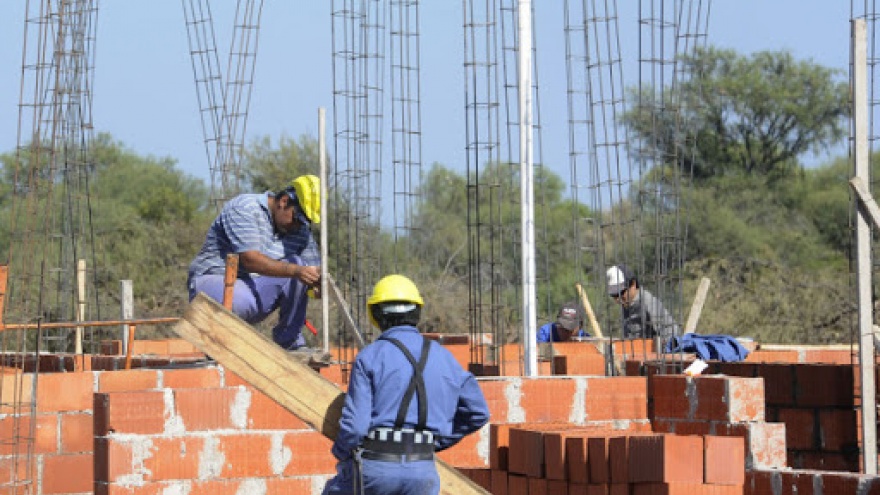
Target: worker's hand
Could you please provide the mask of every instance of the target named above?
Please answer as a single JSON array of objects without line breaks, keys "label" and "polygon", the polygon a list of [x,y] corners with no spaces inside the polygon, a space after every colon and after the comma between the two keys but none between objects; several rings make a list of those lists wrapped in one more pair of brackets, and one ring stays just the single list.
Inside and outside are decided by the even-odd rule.
[{"label": "worker's hand", "polygon": [[321,299],[322,291],[321,293],[321,288],[320,284],[318,284],[308,289],[308,293],[309,297],[311,297],[315,299]]},{"label": "worker's hand", "polygon": [[319,284],[320,280],[320,267],[308,266],[298,266],[296,271],[294,277],[309,287],[313,287]]}]

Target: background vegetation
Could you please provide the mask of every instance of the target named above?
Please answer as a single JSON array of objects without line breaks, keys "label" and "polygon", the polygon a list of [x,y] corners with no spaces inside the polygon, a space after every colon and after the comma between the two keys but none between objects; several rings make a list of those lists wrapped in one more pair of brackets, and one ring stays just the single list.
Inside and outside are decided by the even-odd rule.
[{"label": "background vegetation", "polygon": [[[751,336],[763,342],[831,343],[851,341],[856,307],[851,265],[853,204],[847,184],[853,166],[845,156],[811,169],[801,165],[804,154],[838,144],[846,134],[849,113],[848,84],[839,81],[841,75],[808,61],[797,61],[787,52],[765,52],[747,56],[711,47],[686,60],[696,76],[681,86],[681,93],[663,95],[664,102],[651,101],[650,93],[630,92],[631,108],[624,121],[635,138],[633,153],[653,157],[653,168],[642,180],[661,181],[674,166],[686,177],[683,215],[688,231],[683,295],[693,295],[701,277],[710,277],[712,285],[698,332]],[[105,133],[92,146],[95,166],[91,184],[93,227],[102,247],[99,262],[105,268],[102,291],[115,292],[121,279],[133,279],[139,317],[180,315],[186,307],[186,267],[199,248],[212,218],[206,183],[183,173],[173,158],[141,156]],[[424,324],[428,331],[467,332],[467,314],[454,310],[467,293],[466,177],[450,165],[434,164],[423,176],[421,209],[413,213],[420,232],[403,241],[407,247],[394,252],[428,253],[406,262],[417,264],[425,276],[420,285],[429,305]],[[579,279],[565,256],[571,249],[573,207],[580,215],[602,215],[565,198],[565,181],[543,167],[535,182],[548,211],[541,226],[552,238],[538,255],[541,277],[539,293],[559,293]],[[318,144],[311,136],[270,138],[255,139],[247,148],[243,164],[245,190],[274,190],[298,174],[318,171]],[[0,218],[8,218],[14,158],[11,152],[0,156]],[[499,182],[516,184],[515,168],[499,164],[482,172],[509,178]],[[348,258],[330,245],[332,271],[346,270]],[[8,222],[0,222],[0,255],[8,253]],[[390,236],[377,224],[377,239],[392,252]],[[659,108],[679,108],[677,120]],[[336,208],[345,209],[345,198],[337,198]]]}]

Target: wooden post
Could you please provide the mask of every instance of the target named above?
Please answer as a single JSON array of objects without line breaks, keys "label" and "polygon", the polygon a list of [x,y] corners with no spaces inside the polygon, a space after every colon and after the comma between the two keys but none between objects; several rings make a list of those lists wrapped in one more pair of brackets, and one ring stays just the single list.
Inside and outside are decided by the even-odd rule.
[{"label": "wooden post", "polygon": [[865,182],[858,177],[853,177],[849,182],[850,186],[856,194],[861,206],[869,216],[875,227],[880,228],[880,208],[877,204]]},{"label": "wooden post", "polygon": [[[84,259],[77,260],[77,271],[76,275],[77,285],[77,302],[76,321],[81,322],[85,320],[85,285],[86,263]],[[83,347],[82,343],[83,337],[83,327],[78,325],[75,329],[75,354],[79,355],[83,354]]]},{"label": "wooden post", "polygon": [[131,367],[133,349],[133,345],[136,328],[136,325],[131,324],[129,327],[129,339],[126,345],[127,349],[125,361],[125,369],[130,371]]},{"label": "wooden post", "polygon": [[[213,358],[225,368],[239,376],[328,438],[335,439],[339,430],[339,422],[345,395],[339,388],[303,363],[299,362],[283,349],[206,295],[198,294],[174,329],[183,338]],[[487,492],[450,466],[438,459],[436,463],[441,482],[441,493],[445,495],[489,495]]]},{"label": "wooden post", "polygon": [[[120,285],[121,301],[121,312],[120,316],[122,320],[129,320],[133,319],[133,289],[131,280],[122,280]],[[131,335],[133,332],[132,326],[124,322],[121,328],[122,353],[125,355],[128,353],[129,339],[132,339]]]},{"label": "wooden post", "polygon": [[329,287],[328,281],[329,271],[328,232],[328,183],[326,143],[326,115],[325,108],[319,107],[319,167],[321,214],[321,221],[319,225],[321,243],[320,244],[321,274],[321,301],[322,343],[324,352],[330,352],[330,324],[329,301],[328,295]]},{"label": "wooden post", "polygon": [[588,317],[592,329],[595,337],[604,338],[603,334],[594,313],[586,293],[580,283],[576,283],[575,286]]},{"label": "wooden post", "polygon": [[695,332],[710,285],[710,279],[706,277],[703,277],[699,286],[688,317],[685,328],[685,333],[691,333]]},{"label": "wooden post", "polygon": [[4,329],[4,322],[5,298],[8,276],[8,265],[0,265],[0,329]]},{"label": "wooden post", "polygon": [[238,267],[239,258],[237,254],[227,254],[224,281],[223,306],[231,311],[233,306],[234,286],[237,279]]},{"label": "wooden post", "polygon": [[[865,474],[876,475],[878,454],[877,445],[877,423],[874,345],[873,340],[873,322],[871,233],[868,219],[870,208],[859,205],[856,217],[856,235],[855,242],[858,313],[860,383],[861,400],[862,456]],[[853,175],[866,184],[870,184],[870,147],[868,137],[870,108],[868,104],[868,46],[866,20],[862,18],[852,21],[852,42],[853,64],[852,86],[853,158]]]}]

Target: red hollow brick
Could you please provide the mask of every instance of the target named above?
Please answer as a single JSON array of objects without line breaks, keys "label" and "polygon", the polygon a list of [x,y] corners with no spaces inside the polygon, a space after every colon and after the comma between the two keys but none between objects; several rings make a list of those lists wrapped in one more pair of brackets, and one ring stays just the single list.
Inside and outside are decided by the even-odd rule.
[{"label": "red hollow brick", "polygon": [[94,435],[94,419],[92,414],[64,414],[60,416],[61,444],[61,453],[72,453],[93,452],[94,447],[93,443]]},{"label": "red hollow brick", "polygon": [[508,495],[508,472],[504,470],[491,469],[491,493],[494,495]]},{"label": "red hollow brick", "polygon": [[745,446],[744,439],[740,437],[725,437],[709,435],[704,437],[704,482],[708,484],[727,485],[743,485],[745,481]]},{"label": "red hollow brick", "polygon": [[648,418],[647,405],[647,382],[645,377],[588,377],[585,398],[585,406],[586,418],[591,421],[612,420],[639,420]]},{"label": "red hollow brick", "polygon": [[[178,389],[173,391],[175,412],[182,422],[187,432],[241,428],[246,425],[236,423],[233,409],[237,406],[246,408],[250,404],[235,404],[240,394],[247,396],[246,392],[238,388],[207,388],[203,389]],[[242,411],[239,422],[243,422],[244,416]]]},{"label": "red hollow brick", "polygon": [[[289,461],[284,468],[283,475],[288,476],[299,476],[317,474],[334,474],[336,461],[331,453],[332,441],[325,437],[320,433],[312,430],[286,434],[282,443],[290,454]],[[279,466],[279,452],[272,450],[271,455],[274,463]]]},{"label": "red hollow brick", "polygon": [[98,373],[98,392],[108,393],[110,392],[131,391],[154,390],[158,388],[158,371],[154,370],[136,369],[138,370],[104,371]]},{"label": "red hollow brick", "polygon": [[91,454],[74,454],[72,455],[47,455],[43,457],[43,467],[42,494],[47,495],[92,492],[94,482],[93,469],[93,458]]},{"label": "red hollow brick", "polygon": [[177,389],[188,388],[212,388],[221,386],[220,372],[218,368],[195,368],[191,369],[183,369],[163,370],[161,373],[162,384],[164,387]]},{"label": "red hollow brick", "polygon": [[522,378],[520,405],[525,410],[527,420],[534,423],[541,422],[568,422],[573,408],[571,398],[576,396],[576,380],[568,378]]},{"label": "red hollow brick", "polygon": [[94,394],[94,435],[103,436],[111,432],[141,434],[159,434],[164,432],[165,424],[165,403],[163,391],[147,391],[145,392],[128,392],[98,393]]},{"label": "red hollow brick", "polygon": [[536,477],[543,477],[544,459],[544,451],[543,432],[528,428],[516,427],[509,430],[509,453],[508,470],[512,473],[526,475]]},{"label": "red hollow brick", "polygon": [[250,405],[247,410],[247,428],[254,430],[272,429],[297,430],[310,430],[307,424],[298,417],[283,407],[263,393],[255,389],[249,388],[250,392]]},{"label": "red hollow brick", "polygon": [[489,438],[490,447],[489,456],[490,468],[496,470],[501,470],[506,471],[508,468],[509,442],[509,430],[512,424],[504,424],[490,423],[490,440]]},{"label": "red hollow brick", "polygon": [[204,449],[205,441],[202,437],[185,436],[168,438],[162,437],[154,437],[150,439],[149,454],[144,456],[143,463],[144,479],[150,481],[163,481],[179,479],[197,479],[199,475],[200,456]]},{"label": "red hollow brick", "polygon": [[589,475],[589,482],[592,484],[606,484],[610,482],[610,474],[608,444],[608,436],[595,436],[587,439]]},{"label": "red hollow brick", "polygon": [[858,450],[858,432],[856,426],[856,411],[850,409],[820,410],[818,414],[819,424],[819,439],[822,450],[835,452],[846,451],[853,451]]},{"label": "red hollow brick", "polygon": [[653,375],[651,379],[653,391],[653,401],[654,415],[655,419],[692,419],[691,402],[688,396],[688,382],[684,376],[672,375]]},{"label": "red hollow brick", "polygon": [[536,478],[528,477],[528,495],[547,495],[547,480],[542,478]]},{"label": "red hollow brick", "polygon": [[629,471],[630,481],[636,483],[702,483],[703,477],[703,438],[698,436],[665,435],[635,436],[630,438],[629,449],[630,454]]},{"label": "red hollow brick", "polygon": [[94,380],[92,372],[79,372],[77,373],[40,373],[37,383],[37,399],[36,403],[38,412],[75,412],[89,410],[92,406],[92,394],[94,390]]},{"label": "red hollow brick", "polygon": [[817,421],[816,411],[811,408],[797,408],[787,407],[785,408],[780,408],[777,415],[778,421],[785,424],[786,434],[786,441],[788,449],[807,450],[816,449],[818,446],[818,442],[816,425]]},{"label": "red hollow brick", "polygon": [[529,495],[529,491],[528,479],[526,476],[515,474],[508,474],[508,495]]},{"label": "red hollow brick", "polygon": [[803,364],[795,367],[795,398],[797,405],[809,407],[853,407],[853,372],[851,366],[812,364]]},{"label": "red hollow brick", "polygon": [[566,454],[567,478],[570,482],[586,484],[589,480],[588,452],[587,447],[587,436],[573,435],[566,438],[565,442]]}]

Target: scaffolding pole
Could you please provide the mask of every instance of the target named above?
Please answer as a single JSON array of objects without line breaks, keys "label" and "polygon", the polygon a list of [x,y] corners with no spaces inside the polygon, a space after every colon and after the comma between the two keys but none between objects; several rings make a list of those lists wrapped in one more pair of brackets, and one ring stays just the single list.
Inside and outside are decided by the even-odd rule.
[{"label": "scaffolding pole", "polygon": [[[871,234],[866,208],[860,204],[856,222],[857,283],[858,303],[859,357],[861,378],[862,448],[865,474],[877,475],[876,419],[876,390],[874,370],[875,366],[874,359],[872,285]],[[854,140],[854,176],[870,185],[870,162],[868,136],[867,73],[867,47],[866,24],[865,19],[855,19],[852,24],[853,62],[853,118]]]},{"label": "scaffolding pole", "polygon": [[518,15],[519,49],[518,55],[519,73],[520,153],[522,210],[521,214],[522,244],[523,336],[525,355],[525,376],[537,376],[536,324],[537,320],[535,308],[536,300],[535,273],[534,212],[532,125],[532,49],[531,0],[519,0],[518,5],[519,10]]}]

